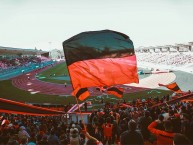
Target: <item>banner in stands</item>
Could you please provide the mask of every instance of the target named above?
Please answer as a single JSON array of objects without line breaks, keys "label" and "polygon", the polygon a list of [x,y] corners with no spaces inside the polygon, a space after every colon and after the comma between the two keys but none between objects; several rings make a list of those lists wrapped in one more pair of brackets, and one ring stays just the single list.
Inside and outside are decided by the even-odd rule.
[{"label": "banner in stands", "polygon": [[19,114],[27,115],[42,116],[47,116],[58,115],[65,114],[65,112],[59,111],[57,111],[53,110],[40,107],[35,106],[22,103],[18,102],[5,99],[1,98],[0,99],[0,112],[6,113]]},{"label": "banner in stands", "polygon": [[63,42],[63,47],[68,68],[74,90],[73,95],[77,97],[81,100],[83,100],[89,96],[88,87],[101,87],[105,86],[109,87],[116,84],[120,84],[137,83],[139,82],[138,78],[137,69],[136,58],[133,43],[128,36],[122,33],[114,31],[108,30],[104,30],[100,31],[96,31],[84,32],[74,36],[67,40]]},{"label": "banner in stands", "polygon": [[172,91],[176,92],[177,93],[181,93],[182,92],[180,88],[179,87],[176,82],[166,85],[160,84],[157,85],[166,87]]}]

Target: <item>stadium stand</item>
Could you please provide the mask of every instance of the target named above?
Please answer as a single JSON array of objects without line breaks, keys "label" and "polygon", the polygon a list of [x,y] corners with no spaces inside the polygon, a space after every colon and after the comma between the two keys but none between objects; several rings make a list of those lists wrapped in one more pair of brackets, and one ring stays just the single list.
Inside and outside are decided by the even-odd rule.
[{"label": "stadium stand", "polygon": [[185,54],[173,53],[169,54],[161,53],[138,53],[137,55],[138,61],[145,62],[153,63],[155,64],[159,64],[175,66],[181,66],[191,64],[193,63],[193,53],[191,54]]},{"label": "stadium stand", "polygon": [[[143,103],[144,101],[138,99],[129,104],[123,100],[122,102],[118,102],[114,105],[108,102],[103,103],[101,109],[96,110],[92,112],[89,116],[89,124],[83,124],[81,120],[77,120],[77,122],[70,120],[64,116],[50,116],[46,117],[38,116],[34,117],[25,115],[9,114],[5,113],[1,114],[0,123],[1,123],[0,130],[0,144],[11,144],[12,142],[29,144],[32,143],[39,145],[53,144],[54,141],[56,145],[57,144],[66,145],[73,141],[76,138],[78,138],[78,144],[85,144],[86,140],[89,145],[89,138],[93,137],[97,141],[102,142],[104,145],[106,141],[104,135],[108,129],[109,133],[108,144],[124,144],[125,140],[123,136],[129,129],[130,122],[132,121],[136,124],[137,132],[143,136],[143,144],[151,145],[152,144],[165,144],[167,143],[172,145],[173,140],[177,132],[186,136],[187,140],[192,140],[193,130],[193,122],[192,117],[193,104],[189,102],[174,102],[170,104],[164,103],[166,104],[160,107],[148,107],[151,101],[151,98],[145,100],[149,103]],[[154,100],[156,102],[167,102],[169,98],[166,96],[161,97]],[[76,127],[77,130],[76,135],[73,135],[73,131]],[[130,140],[127,140],[135,143],[135,139],[131,138]],[[110,128],[108,128],[107,124],[113,126]],[[87,131],[86,133],[85,130],[84,125],[86,125]],[[170,130],[167,130],[168,128],[167,124],[169,124]],[[169,131],[171,135],[169,137],[168,133]],[[136,134],[131,132],[134,136]],[[160,135],[162,136],[160,141]]]},{"label": "stadium stand", "polygon": [[[54,144],[60,145],[91,144],[110,144],[138,144],[139,139],[142,140],[141,144],[150,145],[155,145],[166,144],[170,145],[179,143],[188,145],[193,143],[193,94],[189,92],[183,95],[188,98],[188,101],[181,101],[180,97],[174,100],[167,95],[160,98],[156,97],[150,97],[146,99],[137,99],[130,102],[122,101],[117,101],[117,103],[113,104],[109,102],[105,102],[101,101],[101,108],[90,112],[88,118],[88,123],[85,123],[80,120],[73,120],[64,116],[33,116],[13,114],[4,113],[0,114],[0,144],[7,145],[16,144],[14,145],[25,144],[49,145]],[[137,58],[139,62],[143,62],[143,61],[154,64],[159,64],[175,66],[191,65],[193,62],[193,54],[191,53],[180,52],[180,47],[177,51],[170,53],[163,53],[159,51],[161,53],[139,52],[137,54]],[[28,63],[29,57],[19,57],[10,59],[10,61],[1,59],[0,64],[2,71],[2,73],[13,69],[18,70],[11,67],[18,67],[20,72],[26,68],[32,68],[30,71],[34,70],[39,62],[45,63],[45,67],[53,62],[45,57],[33,57]],[[21,75],[21,79],[27,82],[27,78]],[[15,79],[15,85],[22,86],[18,83],[18,79]],[[65,112],[70,108],[67,105]],[[53,93],[51,89],[50,93]],[[54,106],[49,106],[54,108]]]},{"label": "stadium stand", "polygon": [[8,47],[0,47],[0,80],[4,80],[7,79],[12,78],[23,73],[26,73],[31,71],[35,69],[41,68],[52,64],[54,63],[51,59],[47,58],[49,53],[45,51],[41,51],[29,49],[10,48]]},{"label": "stadium stand", "polygon": [[141,47],[136,50],[136,52],[137,58],[139,62],[147,62],[151,63],[156,64],[166,65],[179,67],[180,66],[188,65],[193,63],[193,46],[192,42],[187,43],[189,44],[181,44],[171,45],[152,47]]}]

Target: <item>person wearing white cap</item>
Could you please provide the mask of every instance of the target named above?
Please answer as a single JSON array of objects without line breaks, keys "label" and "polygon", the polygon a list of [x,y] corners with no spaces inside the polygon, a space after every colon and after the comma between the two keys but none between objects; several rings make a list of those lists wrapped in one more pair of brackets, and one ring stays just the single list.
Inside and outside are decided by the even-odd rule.
[{"label": "person wearing white cap", "polygon": [[72,124],[72,128],[70,130],[70,144],[73,145],[79,145],[79,142],[80,138],[78,129],[77,129],[75,124]]},{"label": "person wearing white cap", "polygon": [[19,139],[26,138],[30,138],[30,136],[26,130],[27,129],[23,126],[22,126],[18,129],[20,129],[18,133],[18,135]]}]

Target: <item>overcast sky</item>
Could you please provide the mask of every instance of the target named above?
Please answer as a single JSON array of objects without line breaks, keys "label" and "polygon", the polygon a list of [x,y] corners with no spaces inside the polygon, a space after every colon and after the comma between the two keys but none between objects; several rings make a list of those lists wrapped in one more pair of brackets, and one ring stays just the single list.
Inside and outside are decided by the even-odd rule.
[{"label": "overcast sky", "polygon": [[153,46],[188,42],[193,41],[193,0],[0,0],[0,46],[23,48],[33,48],[37,47],[37,49],[48,50],[55,48],[62,49],[62,42],[67,39],[81,32],[86,31],[109,29],[122,32],[129,36],[134,43],[134,47],[145,46]]}]

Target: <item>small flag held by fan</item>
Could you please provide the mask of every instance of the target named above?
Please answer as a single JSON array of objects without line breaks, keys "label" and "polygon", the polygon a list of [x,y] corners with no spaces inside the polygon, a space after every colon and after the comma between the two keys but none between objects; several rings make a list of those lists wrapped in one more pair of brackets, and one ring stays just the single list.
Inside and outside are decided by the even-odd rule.
[{"label": "small flag held by fan", "polygon": [[118,98],[122,98],[124,90],[123,88],[112,87],[107,89],[107,93],[110,94],[117,96]]},{"label": "small flag held by fan", "polygon": [[177,93],[182,93],[181,89],[179,87],[175,81],[174,83],[173,83],[166,85],[162,84],[158,84],[159,86],[163,86],[171,90],[172,91],[173,91]]}]

